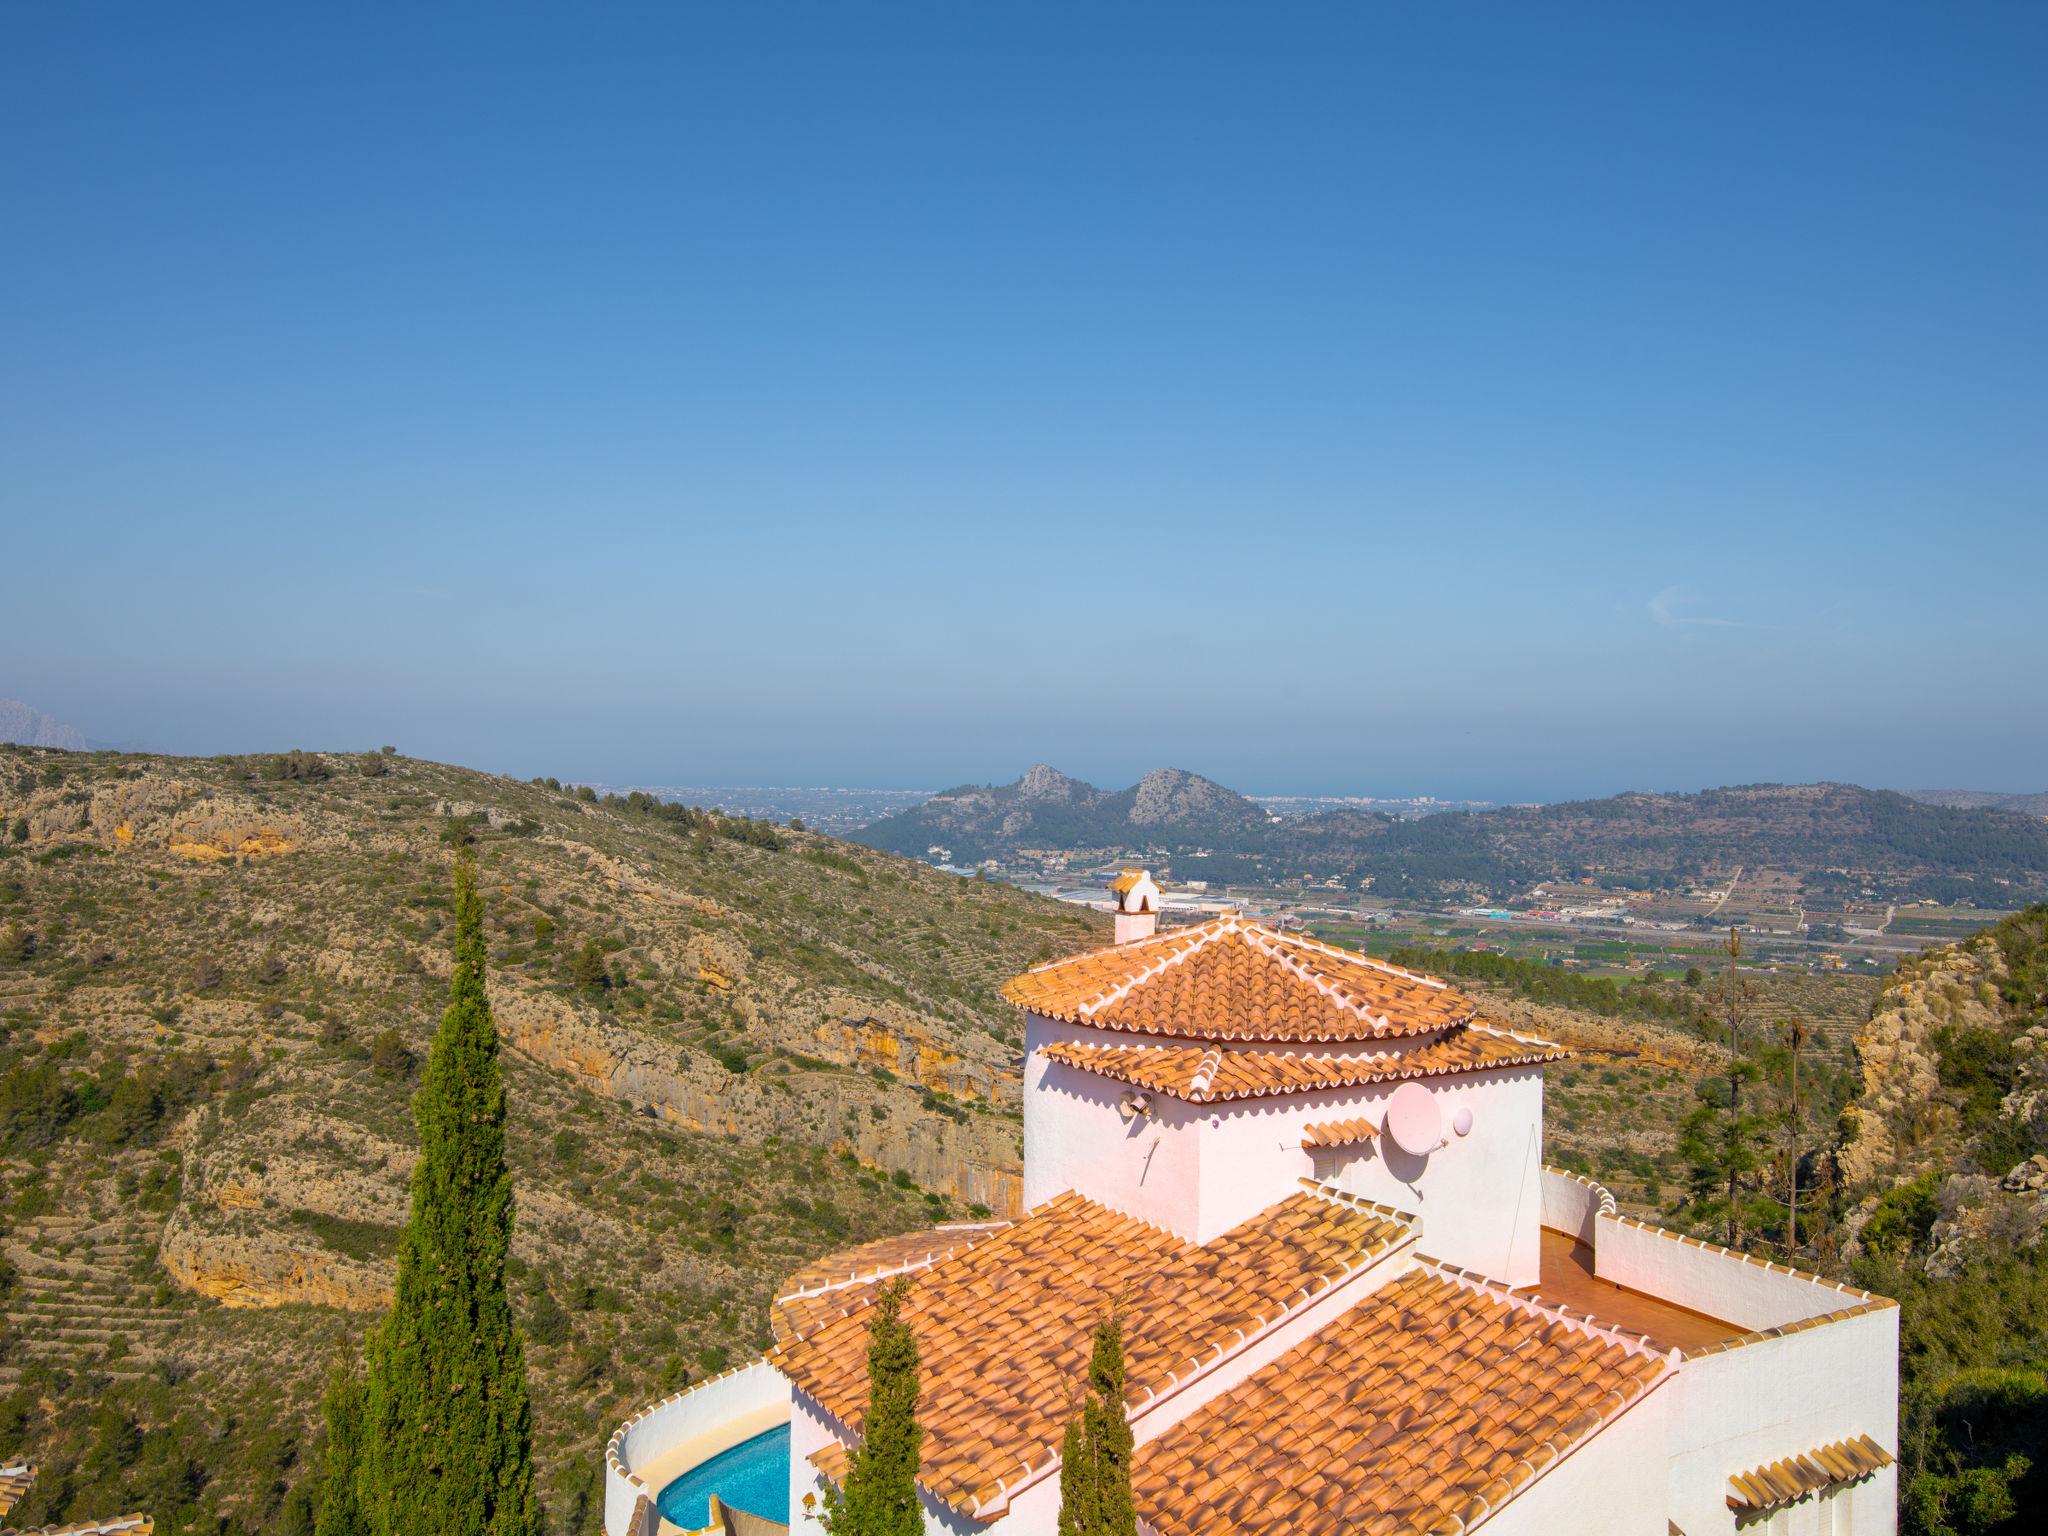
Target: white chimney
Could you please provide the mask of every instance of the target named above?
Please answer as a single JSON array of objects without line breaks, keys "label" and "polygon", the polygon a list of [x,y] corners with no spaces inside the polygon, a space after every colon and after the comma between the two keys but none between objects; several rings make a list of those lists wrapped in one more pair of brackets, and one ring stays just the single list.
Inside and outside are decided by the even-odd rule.
[{"label": "white chimney", "polygon": [[1160,889],[1147,869],[1124,869],[1109,887],[1116,898],[1115,917],[1115,941],[1119,945],[1151,937],[1157,930]]}]

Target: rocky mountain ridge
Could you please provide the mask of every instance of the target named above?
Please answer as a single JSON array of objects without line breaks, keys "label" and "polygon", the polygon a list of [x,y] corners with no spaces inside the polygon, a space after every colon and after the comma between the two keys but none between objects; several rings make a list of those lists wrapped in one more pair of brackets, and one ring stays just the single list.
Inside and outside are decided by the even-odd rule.
[{"label": "rocky mountain ridge", "polygon": [[1273,818],[1258,804],[1204,777],[1175,767],[1154,770],[1123,791],[1105,791],[1040,762],[1008,785],[964,785],[943,792],[917,807],[875,823],[853,836],[869,846],[921,857],[934,845],[947,847],[956,862],[973,862],[994,853],[1022,848],[1126,848],[1166,839],[1178,846],[1213,841],[1236,845],[1266,826]]},{"label": "rocky mountain ridge", "polygon": [[1819,901],[1861,894],[2006,907],[2048,895],[2048,821],[2004,808],[1933,805],[1899,793],[1838,784],[1736,786],[1693,793],[1630,792],[1599,800],[1447,812],[1411,820],[1353,807],[1282,819],[1222,785],[1178,769],[1157,770],[1126,791],[1102,791],[1040,764],[1011,785],[959,787],[853,834],[867,845],[920,857],[939,846],[958,864],[1044,852],[1149,859],[1172,877],[1259,882],[1307,875],[1363,885],[1391,897],[1510,896],[1540,881],[1592,874],[1651,885],[1696,883],[1736,867],[1783,873]]},{"label": "rocky mountain ridge", "polygon": [[84,735],[75,728],[16,699],[0,697],[0,743],[78,751],[85,750],[88,744]]},{"label": "rocky mountain ridge", "polygon": [[1912,798],[1927,804],[1956,809],[1998,809],[2039,817],[2048,817],[2048,791],[2025,793],[1961,790],[1913,790],[1905,792]]}]

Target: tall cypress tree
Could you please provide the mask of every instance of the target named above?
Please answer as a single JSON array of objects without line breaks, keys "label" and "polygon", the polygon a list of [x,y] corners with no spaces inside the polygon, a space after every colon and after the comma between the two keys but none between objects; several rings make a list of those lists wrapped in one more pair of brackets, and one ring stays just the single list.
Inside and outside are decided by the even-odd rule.
[{"label": "tall cypress tree", "polygon": [[360,1376],[344,1368],[331,1381],[324,1403],[326,1436],[320,1472],[320,1489],[313,1536],[367,1536],[358,1487],[361,1466],[364,1384]]},{"label": "tall cypress tree", "polygon": [[1087,1397],[1079,1416],[1069,1422],[1063,1442],[1059,1536],[1135,1536],[1136,1520],[1132,1482],[1133,1438],[1125,1407],[1125,1375],[1120,1317],[1113,1313],[1095,1328],[1092,1344]]},{"label": "tall cypress tree", "polygon": [[394,1307],[368,1340],[359,1487],[363,1519],[371,1536],[539,1536],[542,1525],[531,1455],[531,1407],[520,1336],[511,1312],[503,1277],[513,1221],[512,1189],[504,1154],[505,1099],[485,981],[485,945],[473,857],[464,852],[456,861],[454,969],[450,995],[413,1106],[422,1148],[411,1182],[411,1210],[400,1240]]},{"label": "tall cypress tree", "polygon": [[924,1519],[916,1488],[923,1432],[915,1416],[920,1387],[919,1354],[914,1335],[901,1318],[901,1306],[910,1284],[905,1276],[883,1286],[872,1321],[868,1357],[869,1392],[860,1445],[851,1454],[843,1494],[827,1486],[822,1521],[829,1536],[923,1536]]}]

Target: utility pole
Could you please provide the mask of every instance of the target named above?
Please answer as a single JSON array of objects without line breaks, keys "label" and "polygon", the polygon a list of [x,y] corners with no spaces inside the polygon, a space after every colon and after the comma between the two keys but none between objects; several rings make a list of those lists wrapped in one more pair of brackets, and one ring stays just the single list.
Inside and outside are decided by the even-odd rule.
[{"label": "utility pole", "polygon": [[[1728,960],[1724,990],[1724,1013],[1730,1037],[1729,1096],[1729,1136],[1739,1136],[1741,1127],[1740,1092],[1746,1066],[1743,1054],[1743,1037],[1749,1010],[1749,990],[1738,974],[1744,948],[1738,927],[1731,925],[1725,949]],[[1727,1174],[1727,1242],[1729,1247],[1739,1249],[1741,1245],[1740,1198],[1740,1159],[1735,1156],[1731,1146]]]}]

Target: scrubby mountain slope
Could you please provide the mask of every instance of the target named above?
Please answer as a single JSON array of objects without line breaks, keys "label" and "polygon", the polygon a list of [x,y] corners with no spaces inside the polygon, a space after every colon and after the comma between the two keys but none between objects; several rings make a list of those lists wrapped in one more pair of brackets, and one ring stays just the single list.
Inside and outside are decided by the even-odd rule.
[{"label": "scrubby mountain slope", "polygon": [[473,840],[487,897],[493,1008],[508,1040],[509,1132],[519,1203],[514,1285],[533,1360],[544,1490],[556,1529],[592,1532],[601,1437],[627,1407],[759,1345],[771,1286],[808,1257],[855,1239],[1015,1199],[1017,1023],[995,988],[1028,963],[1101,937],[1095,916],[809,834],[609,802],[402,758],[305,755],[206,761],[4,750],[0,772],[0,1457],[27,1454],[46,1469],[18,1521],[147,1506],[164,1530],[288,1528],[321,1379],[384,1301],[414,1146],[408,1096],[446,987],[451,849]]},{"label": "scrubby mountain slope", "polygon": [[1865,1076],[1862,1098],[1846,1112],[1837,1158],[1858,1231],[1851,1253],[1856,1280],[1902,1301],[1902,1526],[1910,1535],[2029,1530],[2048,1491],[2048,908],[2035,906],[1957,945],[1931,950],[1901,965],[1857,1039]]}]

